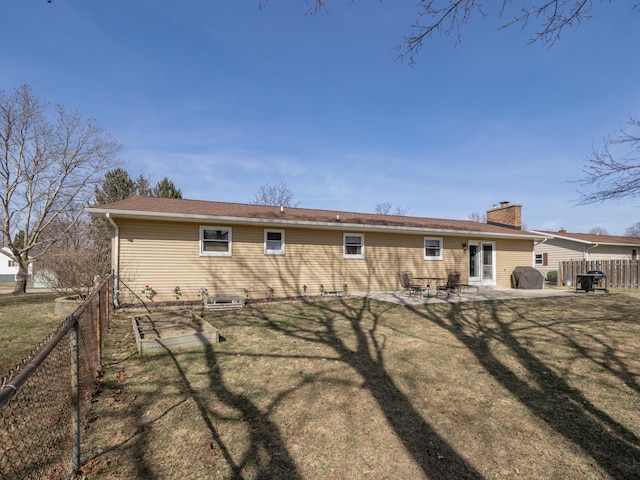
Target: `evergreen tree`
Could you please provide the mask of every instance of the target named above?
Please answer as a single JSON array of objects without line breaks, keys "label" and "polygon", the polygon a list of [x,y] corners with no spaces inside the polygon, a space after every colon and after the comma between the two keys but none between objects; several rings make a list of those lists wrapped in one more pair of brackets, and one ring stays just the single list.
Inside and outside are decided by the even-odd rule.
[{"label": "evergreen tree", "polygon": [[110,203],[130,197],[136,193],[136,185],[127,172],[120,168],[116,168],[107,172],[101,186],[95,188],[95,198],[96,204],[100,205]]},{"label": "evergreen tree", "polygon": [[[116,168],[107,172],[101,185],[95,188],[95,204],[100,205],[114,202],[128,198],[134,195],[170,198],[182,198],[182,192],[175,187],[174,183],[166,177],[151,188],[149,179],[141,174],[136,181],[132,180],[128,172],[121,168]],[[100,257],[103,262],[109,263],[111,247],[111,225],[105,218],[95,218],[92,222],[92,233],[95,247],[100,251]]]},{"label": "evergreen tree", "polygon": [[157,183],[153,190],[152,196],[162,198],[172,198],[181,199],[182,195],[181,190],[176,188],[173,182],[166,177]]},{"label": "evergreen tree", "polygon": [[25,234],[24,230],[20,230],[15,236],[14,238],[13,245],[17,250],[21,250],[25,245],[26,243]]},{"label": "evergreen tree", "polygon": [[150,187],[150,182],[148,178],[141,174],[135,182],[135,190],[137,195],[144,196],[153,196],[153,190],[151,186]]}]

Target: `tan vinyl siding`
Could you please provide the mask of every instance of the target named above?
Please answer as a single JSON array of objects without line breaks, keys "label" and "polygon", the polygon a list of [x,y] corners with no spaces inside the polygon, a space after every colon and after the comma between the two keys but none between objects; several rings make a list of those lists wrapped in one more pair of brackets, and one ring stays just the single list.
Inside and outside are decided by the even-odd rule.
[{"label": "tan vinyl siding", "polygon": [[511,288],[511,275],[516,266],[532,266],[533,262],[533,241],[507,240],[497,240],[496,245],[496,284],[506,288]]},{"label": "tan vinyl siding", "polygon": [[[249,295],[255,298],[262,298],[268,295],[270,286],[277,297],[300,295],[305,284],[309,295],[319,295],[321,284],[328,290],[343,290],[346,282],[350,291],[400,290],[399,273],[407,269],[416,276],[446,276],[446,270],[459,269],[465,282],[468,273],[466,253],[461,246],[467,241],[458,237],[443,237],[444,260],[425,260],[423,248],[424,235],[363,232],[349,230],[320,230],[304,228],[285,228],[285,255],[264,255],[264,226],[207,224],[211,226],[230,228],[232,232],[232,256],[200,256],[200,224],[123,220],[117,221],[120,228],[120,277],[127,287],[121,288],[122,301],[126,303],[132,299],[131,291],[144,299],[143,288],[148,284],[156,293],[154,301],[174,300],[173,289],[179,285],[183,300],[196,300],[201,287],[206,287],[210,295]],[[516,265],[531,265],[531,240],[496,241],[498,285],[510,287],[510,273]],[[364,233],[364,258],[343,258],[343,233]]]}]

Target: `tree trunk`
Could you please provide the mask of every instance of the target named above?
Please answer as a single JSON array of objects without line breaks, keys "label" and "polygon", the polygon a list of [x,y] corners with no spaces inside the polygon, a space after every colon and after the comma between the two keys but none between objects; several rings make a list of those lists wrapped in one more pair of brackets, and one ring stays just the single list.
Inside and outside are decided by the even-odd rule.
[{"label": "tree trunk", "polygon": [[27,266],[20,264],[19,266],[19,270],[16,276],[16,284],[14,289],[13,294],[25,294],[27,285],[28,277],[28,271]]}]

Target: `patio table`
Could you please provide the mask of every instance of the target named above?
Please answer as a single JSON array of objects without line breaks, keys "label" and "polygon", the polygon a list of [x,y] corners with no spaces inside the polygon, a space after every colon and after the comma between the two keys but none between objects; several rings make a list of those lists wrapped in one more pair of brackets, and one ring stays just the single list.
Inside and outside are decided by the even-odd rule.
[{"label": "patio table", "polygon": [[441,281],[445,281],[446,279],[442,277],[426,276],[428,277],[414,277],[414,279],[425,283],[427,288],[427,292],[425,296],[429,299],[432,295],[431,290],[432,292],[431,284],[435,282],[435,290],[436,292]]}]

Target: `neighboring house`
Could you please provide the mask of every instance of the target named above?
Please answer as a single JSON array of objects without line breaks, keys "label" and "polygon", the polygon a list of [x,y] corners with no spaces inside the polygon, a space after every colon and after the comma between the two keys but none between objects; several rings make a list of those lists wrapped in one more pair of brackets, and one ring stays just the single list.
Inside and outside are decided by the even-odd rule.
[{"label": "neighboring house", "polygon": [[572,260],[637,260],[640,249],[640,238],[593,234],[570,233],[562,229],[558,232],[542,231],[532,231],[531,233],[546,235],[546,239],[536,243],[534,250],[534,267],[540,271],[545,273],[558,270],[560,262]]},{"label": "neighboring house", "polygon": [[142,298],[151,296],[156,301],[174,301],[177,286],[183,300],[197,299],[199,290],[204,286],[210,295],[247,295],[251,297],[310,295],[320,294],[322,286],[327,291],[387,291],[400,289],[399,272],[410,271],[417,277],[426,276],[446,277],[447,270],[459,270],[464,284],[511,286],[511,272],[517,266],[532,266],[533,245],[544,237],[520,229],[521,206],[506,203],[486,213],[491,224],[465,220],[451,220],[202,201],[134,196],[125,200],[86,209],[92,216],[107,218],[113,226],[113,270],[120,278],[119,294],[124,303],[135,294]]},{"label": "neighboring house", "polygon": [[58,287],[58,283],[57,276],[54,272],[48,270],[38,269],[33,276],[33,288],[54,288]]},{"label": "neighboring house", "polygon": [[[10,249],[7,247],[2,247],[0,250],[0,282],[15,282],[16,278],[19,268],[17,262],[16,262],[8,256],[10,253]],[[32,272],[32,264],[29,264],[28,268],[28,272],[29,278],[31,278]]]}]

